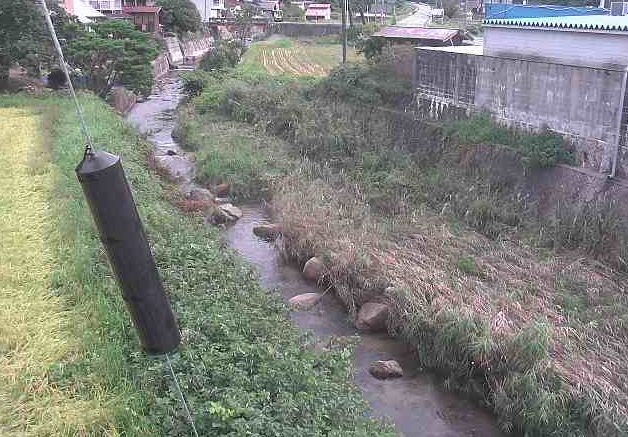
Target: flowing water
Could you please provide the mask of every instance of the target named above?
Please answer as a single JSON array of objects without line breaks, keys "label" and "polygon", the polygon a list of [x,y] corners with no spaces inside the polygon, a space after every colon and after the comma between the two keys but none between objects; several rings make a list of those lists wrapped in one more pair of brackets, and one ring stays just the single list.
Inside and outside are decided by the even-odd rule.
[{"label": "flowing water", "polygon": [[[495,419],[488,412],[453,394],[444,391],[438,378],[428,373],[419,372],[419,367],[412,351],[401,342],[393,339],[384,334],[361,334],[356,348],[353,362],[355,382],[370,405],[373,416],[384,418],[394,424],[399,433],[406,436],[445,437],[478,436],[489,437],[502,435],[496,425]],[[247,205],[242,207],[243,217],[225,231],[224,240],[257,270],[261,287],[279,292],[286,300],[296,295],[309,292],[320,292],[316,285],[305,281],[297,268],[284,262],[272,243],[265,242],[254,236],[252,230],[256,225],[269,222],[269,217],[260,205]],[[128,115],[128,120],[144,133],[153,145],[157,156],[180,158],[185,171],[178,174],[176,166],[172,170],[182,184],[190,185],[193,174],[193,165],[172,138],[172,131],[175,125],[175,109],[181,98],[181,84],[177,76],[173,74],[161,80],[150,97],[144,102],[137,104]],[[340,301],[331,293],[326,293],[320,303],[308,311],[293,311],[292,317],[296,325],[311,332],[323,343],[331,337],[358,335]],[[399,362],[404,371],[404,377],[379,381],[367,372],[371,361],[393,359]]]}]

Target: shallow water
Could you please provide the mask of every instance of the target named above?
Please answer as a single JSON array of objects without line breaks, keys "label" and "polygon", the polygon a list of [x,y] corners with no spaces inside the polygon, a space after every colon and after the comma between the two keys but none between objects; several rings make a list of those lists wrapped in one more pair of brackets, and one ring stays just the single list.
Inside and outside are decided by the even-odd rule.
[{"label": "shallow water", "polygon": [[[418,365],[411,351],[402,343],[383,334],[360,334],[354,357],[354,376],[356,384],[363,393],[371,408],[373,416],[383,418],[393,423],[400,434],[407,436],[444,437],[476,436],[489,437],[502,435],[498,429],[494,418],[486,411],[466,400],[442,390],[437,378],[429,374],[418,372]],[[254,236],[252,230],[254,226],[268,222],[268,217],[261,206],[250,205],[241,207],[245,216],[225,231],[225,241],[257,270],[260,284],[265,288],[279,292],[286,300],[296,295],[308,292],[321,292],[316,285],[305,281],[297,267],[284,263],[273,245]],[[160,80],[151,96],[145,102],[139,103],[129,112],[126,118],[142,132],[153,145],[157,157],[167,158],[173,151],[187,165],[194,166],[173,139],[172,134],[176,121],[175,114],[176,108],[182,97],[181,82],[175,73]],[[292,319],[301,329],[310,331],[322,342],[332,336],[351,336],[357,334],[341,302],[332,293],[326,293],[320,303],[311,310],[292,312]],[[404,377],[395,379],[379,380],[368,374],[368,366],[374,360],[393,359],[399,362],[404,371]],[[192,172],[179,180],[181,184],[191,185]]]},{"label": "shallow water", "polygon": [[[401,434],[408,436],[432,436],[436,437],[473,436],[497,436],[501,435],[491,415],[468,401],[443,391],[436,378],[428,374],[418,372],[418,365],[411,351],[401,342],[393,339],[384,334],[360,334],[360,339],[355,351],[354,364],[355,381],[369,403],[374,416],[390,419]],[[260,283],[264,288],[277,290],[286,300],[296,295],[309,292],[320,292],[317,286],[304,280],[299,270],[284,262],[273,245],[256,237],[252,231],[256,225],[270,222],[262,207],[249,205],[242,207],[244,217],[225,231],[227,244],[254,266],[258,273]],[[291,313],[294,321],[300,328],[311,331],[322,341],[331,336],[349,336],[357,334],[341,302],[332,293],[327,293],[318,305],[307,311],[295,311]],[[367,372],[372,361],[393,359],[399,362],[404,371],[404,377],[379,381]]]}]

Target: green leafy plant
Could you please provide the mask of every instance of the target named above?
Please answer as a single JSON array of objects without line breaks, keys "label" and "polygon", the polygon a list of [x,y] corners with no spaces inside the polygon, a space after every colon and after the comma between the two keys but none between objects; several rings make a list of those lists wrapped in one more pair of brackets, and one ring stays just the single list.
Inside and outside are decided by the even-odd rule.
[{"label": "green leafy plant", "polygon": [[67,59],[73,68],[78,70],[80,75],[86,79],[88,88],[101,97],[105,97],[116,83],[121,83],[131,90],[143,95],[148,95],[152,89],[153,79],[151,61],[158,55],[159,51],[156,41],[149,34],[136,30],[133,24],[124,20],[108,20],[94,23],[88,32],[77,25],[68,25],[63,31],[69,36],[65,41]]},{"label": "green leafy plant", "polygon": [[210,72],[220,72],[235,67],[239,62],[244,52],[245,48],[241,41],[234,39],[229,40],[221,40],[215,49],[210,51],[204,55],[200,62],[200,68],[205,71]]},{"label": "green leafy plant", "polygon": [[162,8],[162,15],[161,22],[164,26],[164,30],[180,34],[188,32],[195,32],[199,30],[201,26],[201,17],[195,4],[189,0],[158,0],[156,4]]}]

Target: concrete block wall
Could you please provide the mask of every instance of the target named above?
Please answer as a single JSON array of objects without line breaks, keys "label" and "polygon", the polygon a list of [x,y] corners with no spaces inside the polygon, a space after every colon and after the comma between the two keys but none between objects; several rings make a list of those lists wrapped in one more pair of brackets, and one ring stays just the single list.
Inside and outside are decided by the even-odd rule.
[{"label": "concrete block wall", "polygon": [[180,40],[180,44],[181,50],[184,58],[199,58],[209,51],[214,47],[214,39],[210,36],[205,36],[203,37]]},{"label": "concrete block wall", "polygon": [[166,52],[169,62],[171,66],[177,66],[183,64],[184,58],[183,53],[181,50],[179,39],[176,37],[165,37],[164,40],[166,47]]},{"label": "concrete block wall", "polygon": [[295,22],[280,22],[278,23],[272,23],[270,27],[270,32],[291,37],[319,37],[329,35],[340,35],[342,32],[342,25],[339,23],[317,23]]},{"label": "concrete block wall", "polygon": [[165,53],[161,53],[152,63],[153,75],[156,80],[166,74],[169,70],[170,66],[169,64],[167,55]]},{"label": "concrete block wall", "polygon": [[414,83],[419,100],[432,116],[440,116],[454,109],[489,112],[497,120],[507,125],[535,131],[546,128],[563,135],[574,144],[581,165],[605,173],[610,173],[620,137],[626,77],[625,71],[608,69],[565,65],[548,62],[426,50],[418,48],[416,57]]}]

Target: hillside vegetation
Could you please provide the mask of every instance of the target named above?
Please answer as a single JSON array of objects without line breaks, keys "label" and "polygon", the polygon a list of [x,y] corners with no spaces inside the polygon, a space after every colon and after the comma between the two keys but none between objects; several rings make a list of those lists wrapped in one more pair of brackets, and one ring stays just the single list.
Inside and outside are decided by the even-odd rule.
[{"label": "hillside vegetation", "polygon": [[[81,157],[83,144],[70,99],[63,98],[5,97],[0,98],[0,146],[7,158],[0,165],[3,190],[0,194],[0,258],[0,434],[43,436],[73,435],[182,436],[192,435],[163,358],[143,355],[119,291],[113,279],[73,170]],[[218,232],[202,224],[202,217],[183,215],[167,201],[175,192],[146,167],[148,147],[112,110],[99,100],[85,95],[82,99],[97,147],[120,154],[183,335],[182,347],[171,358],[201,435],[334,435],[339,436],[392,435],[389,429],[367,419],[366,406],[350,382],[348,350],[342,348],[314,353],[289,320],[287,309],[278,297],[261,290],[252,271],[220,243]]]},{"label": "hillside vegetation", "polygon": [[485,116],[446,124],[425,123],[402,111],[411,101],[410,88],[382,66],[342,66],[317,83],[251,75],[244,69],[205,77],[203,92],[179,112],[183,142],[199,156],[199,181],[210,184],[231,182],[242,199],[263,196],[271,201],[284,233],[281,246],[287,257],[301,263],[313,255],[323,257],[329,270],[326,279],[353,316],[362,304],[375,299],[390,304],[389,332],[415,346],[422,366],[442,372],[447,387],[465,391],[496,411],[503,429],[536,436],[621,435],[628,433],[628,368],[622,357],[628,352],[628,304],[625,286],[623,241],[628,241],[628,226],[609,208],[557,208],[553,215],[540,216],[536,203],[523,190],[526,181],[544,168],[571,161],[571,155],[561,138],[550,133],[531,135],[496,127]]}]

